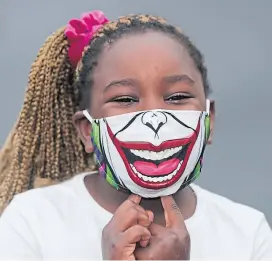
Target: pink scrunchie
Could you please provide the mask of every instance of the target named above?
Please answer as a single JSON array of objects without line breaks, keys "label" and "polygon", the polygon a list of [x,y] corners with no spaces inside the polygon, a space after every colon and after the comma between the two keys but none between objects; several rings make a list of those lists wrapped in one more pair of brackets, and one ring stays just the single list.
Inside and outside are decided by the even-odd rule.
[{"label": "pink scrunchie", "polygon": [[68,51],[68,55],[71,63],[75,68],[81,58],[84,47],[88,45],[94,34],[99,28],[109,21],[105,16],[102,11],[97,10],[89,13],[84,13],[81,17],[81,19],[74,19],[70,20],[65,30],[65,34],[69,42],[70,46]]}]

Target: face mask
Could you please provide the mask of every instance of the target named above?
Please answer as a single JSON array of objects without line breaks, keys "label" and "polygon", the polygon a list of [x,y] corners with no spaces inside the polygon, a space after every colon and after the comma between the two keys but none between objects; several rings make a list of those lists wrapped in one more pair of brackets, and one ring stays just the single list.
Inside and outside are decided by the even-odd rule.
[{"label": "face mask", "polygon": [[86,110],[83,112],[85,116],[92,124],[92,132],[91,137],[94,147],[94,152],[100,167],[99,171],[111,185],[117,189],[121,189],[132,192],[145,198],[154,198],[173,194],[188,185],[198,177],[201,171],[203,152],[210,133],[209,102],[207,99],[207,111],[159,110],[141,111],[98,119],[93,119]]}]

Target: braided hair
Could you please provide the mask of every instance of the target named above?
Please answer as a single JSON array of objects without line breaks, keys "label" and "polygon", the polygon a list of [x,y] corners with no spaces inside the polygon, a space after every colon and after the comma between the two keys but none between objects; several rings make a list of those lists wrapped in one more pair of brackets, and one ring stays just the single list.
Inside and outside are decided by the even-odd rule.
[{"label": "braided hair", "polygon": [[75,112],[89,107],[91,100],[91,88],[93,84],[92,72],[99,62],[99,56],[105,46],[113,44],[125,35],[134,34],[140,34],[151,31],[161,32],[176,40],[185,47],[202,77],[205,94],[208,95],[210,89],[207,77],[207,70],[204,64],[203,56],[186,35],[162,18],[149,15],[129,15],[107,23],[99,29],[85,49],[76,70],[70,65],[68,54],[69,43],[64,33],[63,27],[50,36],[40,50],[36,59],[31,68],[24,104],[16,124],[0,153],[0,211],[12,199],[14,195],[35,187],[46,185],[65,180],[78,173],[96,169],[92,156],[86,153],[72,124],[72,117]]},{"label": "braided hair", "polygon": [[78,109],[78,89],[73,87],[73,82],[75,71],[70,64],[67,53],[68,51],[68,42],[64,34],[64,27],[49,37],[38,53],[38,55],[31,68],[24,103],[17,122],[5,145],[1,150],[0,155],[0,209],[3,210],[4,206],[12,199],[14,195],[32,188],[50,184],[67,179],[77,173],[94,168],[91,158],[85,151],[72,124],[72,116]]}]

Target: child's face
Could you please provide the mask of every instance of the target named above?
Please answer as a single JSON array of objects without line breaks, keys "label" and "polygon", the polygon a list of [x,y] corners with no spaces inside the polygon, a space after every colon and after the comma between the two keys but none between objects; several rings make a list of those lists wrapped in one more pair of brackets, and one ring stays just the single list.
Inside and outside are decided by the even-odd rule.
[{"label": "child's face", "polygon": [[[150,33],[132,35],[116,41],[112,46],[106,46],[104,50],[98,59],[98,64],[93,73],[93,86],[91,92],[91,104],[89,109],[92,119],[108,118],[99,123],[95,121],[91,130],[88,122],[81,121],[80,133],[83,138],[87,152],[92,152],[90,133],[92,133],[92,139],[96,147],[98,162],[115,187],[123,183],[131,191],[145,197],[173,194],[183,185],[188,183],[192,178],[191,174],[196,175],[195,169],[199,164],[199,160],[202,153],[206,135],[204,123],[207,119],[199,112],[206,111],[206,99],[201,76],[194,63],[183,46],[175,40],[161,33],[149,32]],[[106,117],[125,114],[124,118],[120,117],[115,121]],[[197,111],[189,114],[179,114],[182,110]],[[211,128],[213,124],[213,110],[210,114]],[[127,114],[141,111],[136,117]],[[161,109],[165,112],[154,112],[155,109]],[[177,113],[172,116],[171,111]]]},{"label": "child's face", "polygon": [[174,40],[164,34],[153,32],[135,35],[125,37],[103,51],[93,74],[94,85],[91,94],[91,113],[94,118],[100,118],[137,111],[156,109],[177,110],[197,110],[201,111],[205,110],[205,96],[201,76],[187,52],[183,46]]}]

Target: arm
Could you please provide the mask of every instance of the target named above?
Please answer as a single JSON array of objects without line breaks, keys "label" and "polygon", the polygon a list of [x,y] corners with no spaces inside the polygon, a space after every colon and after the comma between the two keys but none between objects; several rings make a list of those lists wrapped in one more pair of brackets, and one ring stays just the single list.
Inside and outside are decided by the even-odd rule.
[{"label": "arm", "polygon": [[263,215],[262,219],[261,219],[257,230],[256,231],[255,236],[254,247],[252,255],[252,260],[272,260],[272,231],[264,215]]},{"label": "arm", "polygon": [[20,205],[15,196],[15,198],[6,209],[0,218],[0,260],[5,260],[13,259],[17,260],[24,259],[31,259],[40,260],[41,256],[39,252],[39,246],[34,234],[28,221],[23,214],[22,209],[26,212],[28,211],[27,206]]}]

